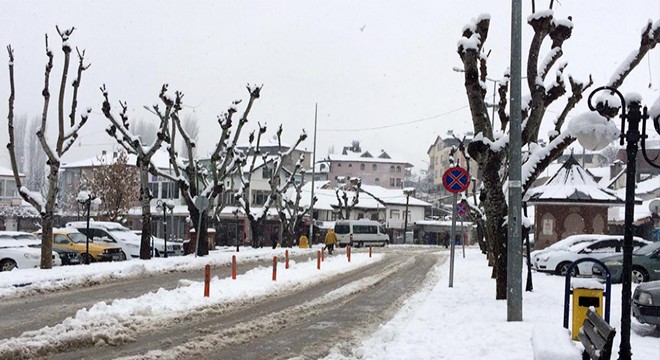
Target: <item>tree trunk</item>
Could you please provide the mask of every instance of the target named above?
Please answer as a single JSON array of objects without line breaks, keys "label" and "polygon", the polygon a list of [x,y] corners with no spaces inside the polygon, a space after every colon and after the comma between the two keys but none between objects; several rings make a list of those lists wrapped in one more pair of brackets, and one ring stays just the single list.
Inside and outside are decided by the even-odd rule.
[{"label": "tree trunk", "polygon": [[[141,181],[140,182],[140,193],[139,198],[142,211],[141,219],[142,221],[142,229],[140,247],[140,259],[147,260],[151,258],[151,240],[152,218],[150,210],[150,203],[151,197],[150,190],[148,186],[148,181],[149,173],[148,168],[149,164],[144,164],[139,161],[139,168]],[[126,257],[131,257],[128,253]]]}]

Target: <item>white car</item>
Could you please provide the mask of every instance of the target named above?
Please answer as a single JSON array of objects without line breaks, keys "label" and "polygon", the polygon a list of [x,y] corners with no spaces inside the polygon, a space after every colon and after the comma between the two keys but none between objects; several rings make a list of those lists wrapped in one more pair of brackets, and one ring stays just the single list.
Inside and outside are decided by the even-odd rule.
[{"label": "white car", "polygon": [[[34,243],[13,240],[0,240],[0,271],[10,271],[16,268],[22,269],[37,268],[40,266],[41,254],[41,249],[37,247],[31,247],[39,245]],[[53,266],[61,266],[61,261],[59,256],[56,252],[52,252],[53,256]]]},{"label": "white car", "polygon": [[[152,257],[160,257],[164,255],[165,241],[163,238],[159,238],[152,235]],[[173,241],[169,240],[167,243],[167,256],[180,256],[184,254],[182,242],[178,241]],[[132,232],[141,238],[142,230],[133,230]]]},{"label": "white car", "polygon": [[589,242],[593,242],[599,239],[604,235],[590,234],[580,234],[576,235],[572,235],[553,244],[543,249],[531,251],[530,256],[532,265],[535,270],[539,270],[538,265],[538,261],[541,256],[542,255],[549,252],[561,250],[568,250],[572,246],[580,243]]},{"label": "white car", "polygon": [[[537,263],[538,271],[553,273],[559,275],[565,275],[571,263],[577,260],[585,258],[590,258],[601,259],[622,252],[623,242],[623,236],[617,235],[598,235],[600,239],[589,242],[580,242],[573,245],[568,248],[552,251],[545,252],[538,257]],[[592,275],[593,262],[581,262],[574,270],[573,275]],[[651,243],[650,242],[634,236],[633,241],[634,250]]]},{"label": "white car", "polygon": [[89,221],[89,228],[86,221],[77,221],[67,223],[66,226],[77,230],[82,233],[90,236],[94,242],[106,243],[121,247],[127,258],[140,258],[140,237],[133,233],[127,228],[118,223],[101,221]]}]

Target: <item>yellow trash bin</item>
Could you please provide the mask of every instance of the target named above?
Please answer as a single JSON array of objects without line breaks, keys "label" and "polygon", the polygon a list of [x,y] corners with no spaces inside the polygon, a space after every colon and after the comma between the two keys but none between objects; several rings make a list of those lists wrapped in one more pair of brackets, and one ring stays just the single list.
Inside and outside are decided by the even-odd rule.
[{"label": "yellow trash bin", "polygon": [[579,330],[583,323],[586,317],[587,311],[590,307],[593,307],[595,312],[601,317],[603,317],[603,284],[593,279],[575,279],[571,280],[573,298],[572,303],[572,340],[578,340],[578,336]]}]

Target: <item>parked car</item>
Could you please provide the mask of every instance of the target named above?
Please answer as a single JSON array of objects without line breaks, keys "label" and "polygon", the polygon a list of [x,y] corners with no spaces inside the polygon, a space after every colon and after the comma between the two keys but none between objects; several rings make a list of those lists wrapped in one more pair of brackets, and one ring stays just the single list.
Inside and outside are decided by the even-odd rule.
[{"label": "parked car", "polygon": [[371,245],[376,245],[385,246],[389,244],[390,240],[389,236],[380,223],[376,221],[364,219],[360,219],[358,220],[340,220],[336,222],[335,221],[334,230],[337,236],[338,244],[340,247],[344,247],[348,245],[360,247]]},{"label": "parked car", "polygon": [[[632,282],[639,283],[657,280],[660,280],[660,242],[655,242],[635,250],[632,255]],[[611,274],[612,282],[621,282],[623,259],[623,254],[608,257],[601,260],[608,268]],[[599,277],[604,278],[604,271],[600,266],[594,265],[592,269],[593,273]]]},{"label": "parked car", "polygon": [[591,242],[598,240],[600,235],[588,234],[578,234],[569,236],[543,249],[535,250],[530,253],[531,262],[534,269],[539,270],[538,265],[538,261],[540,257],[544,254],[555,251],[562,250],[569,250],[571,246],[575,245],[580,243]]},{"label": "parked car", "polygon": [[[41,248],[41,240],[33,234],[25,232],[15,231],[0,231],[0,239],[15,240],[24,243],[33,248]],[[69,250],[53,247],[52,251],[58,254],[61,265],[75,265],[81,263],[81,256],[79,252],[71,250]]]},{"label": "parked car", "polygon": [[[180,256],[184,254],[183,246],[183,242],[179,240],[167,240],[167,256]],[[159,257],[163,256],[163,250],[165,246],[165,240],[162,238],[156,237],[152,235],[151,249],[153,257]],[[142,230],[133,230],[132,232],[141,238]]]},{"label": "parked car", "polygon": [[[82,259],[86,264],[87,236],[73,228],[53,228],[53,249],[66,249],[76,251],[82,253]],[[103,243],[96,243],[92,241],[89,241],[89,262],[121,261],[126,260],[126,256],[120,246],[116,246]],[[41,230],[34,234],[41,238]]]},{"label": "parked car", "polygon": [[[41,249],[29,246],[27,242],[6,239],[0,239],[0,271],[10,271],[16,268],[22,269],[35,268],[39,268],[41,261]],[[61,266],[61,261],[57,252],[53,252],[53,266]],[[34,243],[31,245],[39,245]]]},{"label": "parked car", "polygon": [[653,282],[644,283],[637,286],[633,294],[632,305],[632,315],[641,323],[654,325],[658,328],[660,328],[660,281],[651,281]]},{"label": "parked car", "polygon": [[95,243],[103,243],[121,247],[127,257],[135,258],[139,258],[140,254],[140,238],[125,227],[118,223],[113,222],[95,221],[90,221],[88,229],[86,221],[78,221],[66,223],[66,227],[75,229],[82,233],[91,237]]},{"label": "parked car", "polygon": [[[622,251],[623,241],[623,236],[615,235],[598,235],[598,240],[591,242],[583,242],[575,244],[566,249],[547,252],[538,257],[537,263],[538,271],[553,273],[559,275],[565,275],[572,262],[579,259],[588,258],[602,259]],[[574,275],[592,275],[593,262],[584,262],[579,264],[574,270]],[[651,243],[641,238],[636,237],[632,239],[635,250]]]}]

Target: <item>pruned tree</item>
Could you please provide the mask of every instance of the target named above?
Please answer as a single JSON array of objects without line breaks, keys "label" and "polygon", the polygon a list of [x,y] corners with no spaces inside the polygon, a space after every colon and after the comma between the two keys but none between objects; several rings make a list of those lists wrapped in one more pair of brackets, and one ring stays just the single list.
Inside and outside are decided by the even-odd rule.
[{"label": "pruned tree", "polygon": [[179,187],[181,196],[186,203],[192,223],[198,237],[198,247],[196,251],[199,256],[208,255],[208,227],[209,213],[215,212],[211,207],[201,210],[195,206],[195,201],[199,196],[208,199],[211,204],[225,191],[225,181],[231,178],[241,167],[245,160],[244,155],[235,148],[244,125],[248,122],[248,116],[256,99],[260,97],[261,87],[248,85],[247,87],[250,97],[237,125],[233,127],[234,116],[238,111],[236,107],[240,104],[242,100],[235,100],[225,113],[218,117],[218,123],[221,129],[221,135],[211,154],[208,167],[203,166],[198,159],[184,159],[176,148],[178,135],[180,136],[186,154],[195,154],[196,141],[185,129],[182,121],[177,112],[172,114],[171,118],[173,123],[167,138],[167,149],[173,174],[154,169],[159,175],[177,183]]},{"label": "pruned tree", "polygon": [[[556,18],[552,10],[544,10],[532,14],[527,21],[534,31],[527,55],[526,74],[526,84],[530,95],[522,99],[522,145],[527,151],[522,163],[522,191],[526,192],[542,171],[564,151],[576,138],[563,126],[569,114],[583,97],[584,93],[592,84],[591,76],[586,82],[565,74],[568,62],[558,62],[564,54],[562,46],[571,36],[573,29],[571,18],[565,19]],[[508,210],[504,185],[508,175],[507,169],[509,148],[507,133],[510,119],[507,110],[507,100],[509,76],[507,71],[499,85],[498,92],[500,96],[498,114],[500,126],[496,129],[491,126],[485,99],[486,91],[485,81],[488,74],[487,56],[483,48],[488,36],[490,18],[484,14],[465,27],[457,49],[463,64],[464,74],[464,84],[469,104],[475,137],[468,147],[468,153],[477,162],[483,178],[482,199],[486,219],[485,232],[488,247],[494,253],[496,278],[496,299],[506,299],[507,257],[507,230],[504,225]],[[617,89],[650,49],[654,48],[660,40],[660,29],[650,21],[642,32],[639,45],[612,76],[607,85]],[[560,99],[565,100],[562,111],[555,117],[547,116],[547,108]],[[541,123],[552,122],[554,126],[543,146]],[[549,39],[551,43],[550,49],[543,57],[541,51],[543,42]]]},{"label": "pruned tree", "polygon": [[164,141],[169,141],[168,125],[170,121],[181,109],[183,94],[176,92],[173,97],[168,92],[168,85],[164,84],[161,88],[159,97],[164,106],[162,110],[158,104],[152,106],[153,113],[157,115],[160,121],[155,141],[150,145],[145,145],[140,138],[133,133],[129,127],[130,123],[127,113],[128,108],[126,102],[119,102],[121,110],[118,115],[119,119],[113,114],[105,84],[101,88],[104,99],[102,107],[103,115],[112,123],[105,131],[118,142],[128,153],[136,155],[136,164],[139,174],[139,198],[141,210],[142,229],[140,251],[140,259],[150,259],[151,229],[152,219],[150,202],[153,197],[149,187],[149,173],[158,174],[158,168],[152,164],[152,158],[161,146]]},{"label": "pruned tree", "polygon": [[[288,176],[286,180],[282,182],[281,175],[285,164],[292,155],[293,152],[307,136],[304,131],[299,137],[294,145],[290,147],[285,151],[272,155],[261,151],[261,143],[262,135],[266,133],[267,126],[259,124],[259,129],[256,137],[254,132],[250,133],[248,142],[250,147],[246,152],[251,155],[246,161],[250,163],[246,171],[242,172],[240,178],[241,189],[236,195],[242,208],[245,213],[249,223],[249,227],[246,235],[253,247],[259,246],[262,233],[269,210],[274,207],[278,212],[282,209],[278,207],[282,200],[281,195],[295,182],[295,172],[301,170],[303,158],[298,160],[292,173]],[[251,193],[250,188],[252,181],[252,175],[264,166],[269,167],[269,180],[270,192],[264,204],[256,214],[252,212],[252,202],[250,198]],[[279,149],[281,149],[281,136],[283,129],[281,124],[276,134],[278,141]],[[259,157],[261,158],[261,163],[256,163]]]},{"label": "pruned tree", "polygon": [[48,35],[45,39],[47,61],[45,69],[43,89],[41,93],[43,97],[43,107],[40,125],[36,135],[43,151],[47,157],[48,174],[46,187],[43,195],[40,189],[31,189],[24,185],[20,177],[16,153],[16,144],[14,124],[15,81],[14,76],[14,52],[11,46],[7,46],[9,61],[9,71],[10,93],[8,111],[8,122],[9,142],[7,146],[17,188],[21,197],[31,205],[40,213],[42,224],[41,268],[52,268],[52,237],[53,219],[58,191],[59,172],[61,163],[60,159],[70,148],[74,144],[80,129],[87,121],[91,107],[81,114],[78,122],[76,119],[78,90],[81,83],[82,74],[91,65],[84,65],[84,59],[85,51],[80,51],[76,48],[78,59],[77,75],[71,85],[72,89],[68,126],[65,122],[65,96],[72,48],[69,39],[75,28],[67,29],[63,31],[56,27],[58,33],[62,41],[62,51],[64,55],[64,61],[57,104],[57,132],[54,143],[49,139],[47,134],[48,112],[50,100],[50,78],[54,55],[48,44]]},{"label": "pruned tree", "polygon": [[132,206],[133,202],[137,201],[140,187],[138,169],[134,166],[128,164],[128,156],[126,151],[120,151],[117,156],[110,160],[103,157],[99,158],[99,166],[95,166],[90,172],[83,172],[80,181],[80,188],[88,191],[94,194],[101,202],[96,211],[97,215],[109,221],[118,221],[122,215],[126,215]]},{"label": "pruned tree", "polygon": [[[353,209],[359,202],[359,197],[361,189],[361,178],[352,177],[345,183],[338,183],[335,189],[335,194],[338,202],[337,206],[339,219],[350,219],[350,215]],[[353,195],[349,202],[349,196],[348,191],[354,191]]]}]

